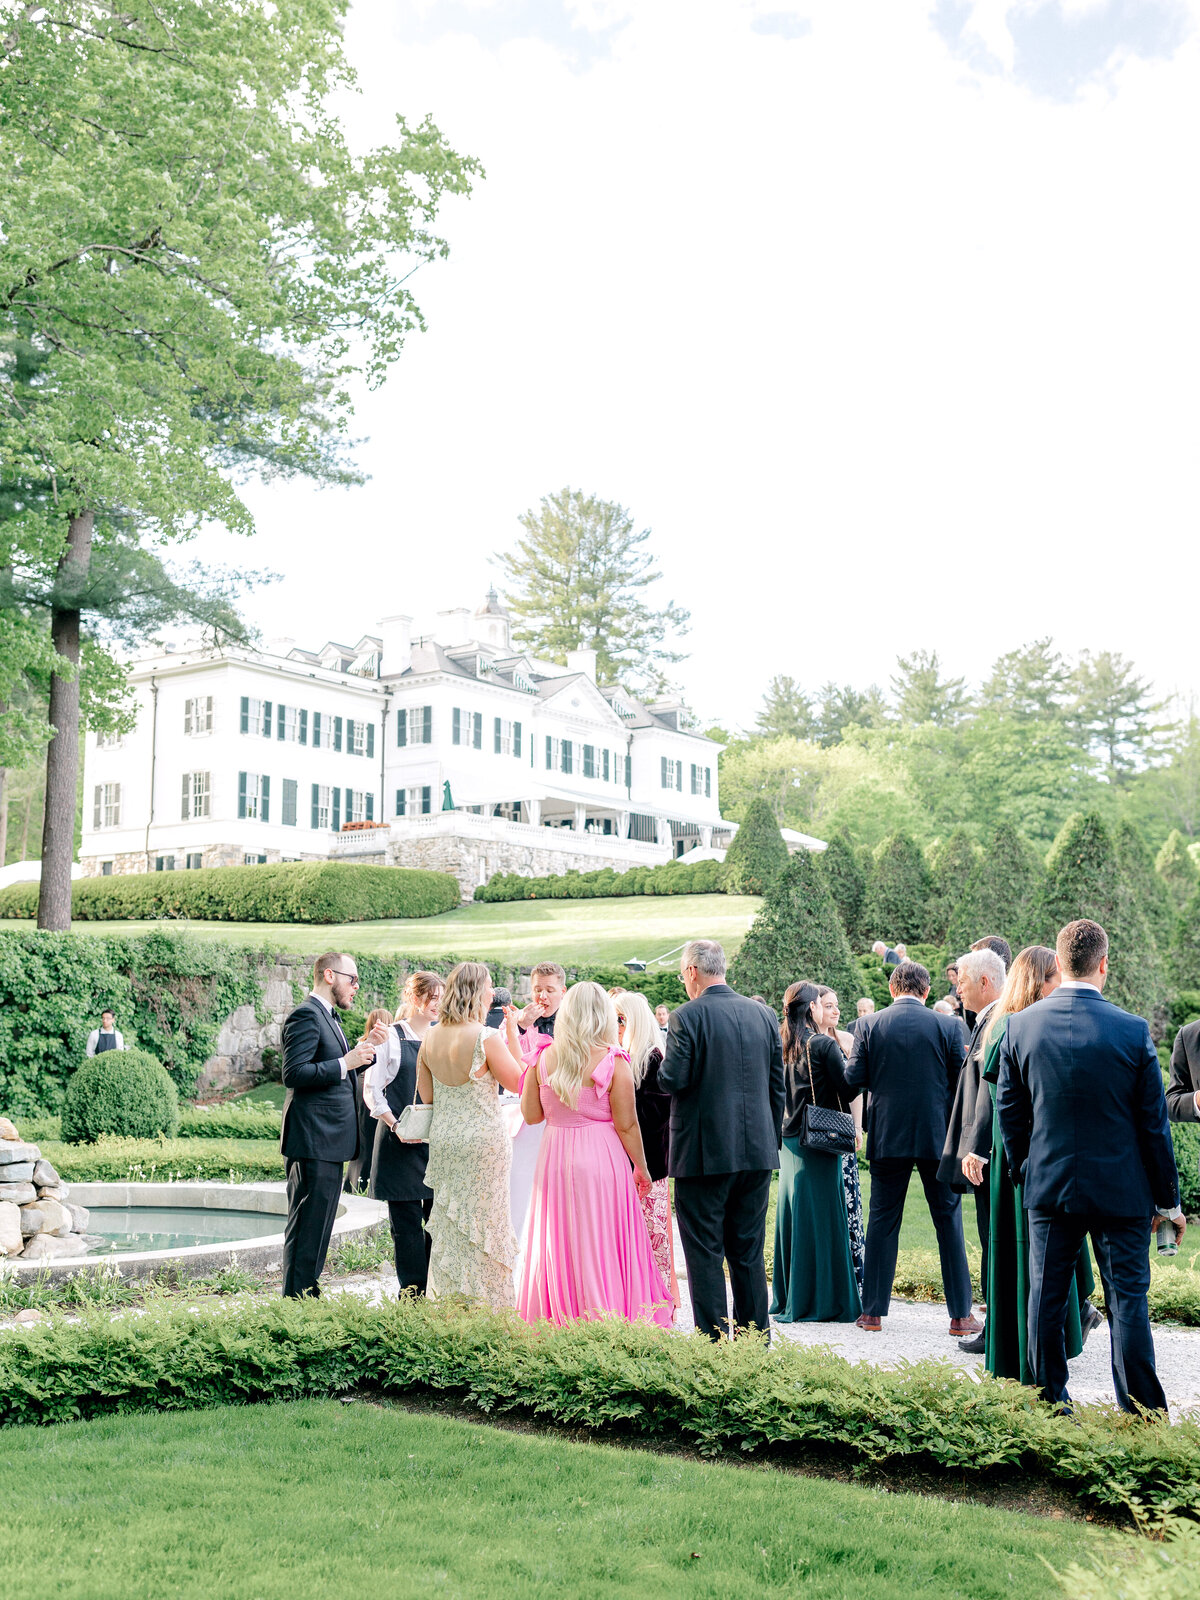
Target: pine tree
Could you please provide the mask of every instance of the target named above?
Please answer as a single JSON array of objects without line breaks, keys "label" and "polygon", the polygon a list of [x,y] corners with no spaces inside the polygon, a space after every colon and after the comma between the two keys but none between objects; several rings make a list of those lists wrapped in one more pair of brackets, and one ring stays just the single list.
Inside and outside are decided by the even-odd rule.
[{"label": "pine tree", "polygon": [[1051,849],[1038,916],[1042,942],[1053,945],[1060,929],[1074,919],[1089,918],[1100,923],[1108,933],[1110,973],[1104,994],[1118,1005],[1152,1020],[1166,999],[1161,960],[1149,924],[1124,879],[1114,842],[1098,813],[1074,814],[1064,825]]},{"label": "pine tree", "polygon": [[1037,908],[1044,876],[1043,862],[1033,846],[1010,824],[1003,823],[996,830],[965,884],[947,926],[946,941],[953,954],[964,953],[979,938],[997,934],[1007,939],[1014,951],[1038,940]]},{"label": "pine tree", "polygon": [[819,857],[820,868],[847,935],[852,942],[861,938],[863,905],[866,889],[866,878],[860,862],[845,830],[838,830],[830,840],[826,850]]},{"label": "pine tree", "polygon": [[1187,841],[1178,829],[1173,829],[1159,851],[1155,864],[1155,870],[1162,881],[1177,913],[1183,911],[1200,885],[1200,879],[1195,862],[1189,851]]},{"label": "pine tree", "polygon": [[786,675],[776,675],[771,680],[756,721],[756,730],[766,738],[788,737],[803,740],[810,738],[814,728],[811,699],[794,679]]},{"label": "pine tree", "polygon": [[933,887],[928,919],[928,937],[939,944],[944,943],[952,916],[975,869],[980,853],[972,838],[964,829],[958,828],[934,851],[931,864]]},{"label": "pine tree", "polygon": [[764,894],[788,861],[788,852],[772,808],[764,798],[752,800],[726,854],[723,881],[727,893],[757,895]]},{"label": "pine tree", "polygon": [[1161,958],[1170,948],[1176,920],[1175,912],[1164,883],[1155,871],[1153,859],[1142,835],[1133,823],[1127,820],[1118,825],[1114,840],[1123,886],[1145,918]]},{"label": "pine tree", "polygon": [[861,986],[848,941],[816,856],[804,849],[789,858],[767,892],[765,900],[735,960],[730,975],[731,985],[744,995],[761,994],[778,1010],[785,990],[791,983],[803,979],[828,985],[836,991],[845,1012],[856,997]]},{"label": "pine tree", "polygon": [[920,849],[910,835],[897,831],[881,842],[874,852],[874,868],[866,892],[863,917],[866,935],[872,940],[915,942],[926,936],[932,888],[931,874]]}]

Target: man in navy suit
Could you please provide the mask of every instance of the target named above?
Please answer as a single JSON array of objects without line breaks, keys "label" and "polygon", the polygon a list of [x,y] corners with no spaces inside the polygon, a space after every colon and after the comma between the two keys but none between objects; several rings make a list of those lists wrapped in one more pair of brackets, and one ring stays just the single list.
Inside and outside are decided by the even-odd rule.
[{"label": "man in navy suit", "polygon": [[960,1196],[938,1178],[937,1171],[947,1133],[948,1117],[966,1049],[960,1019],[926,1008],[931,976],[921,964],[905,960],[894,969],[888,982],[894,1002],[855,1036],[846,1077],[852,1093],[870,1093],[869,1157],[871,1185],[864,1268],[863,1311],[857,1324],[868,1331],[879,1331],[890,1304],[905,1199],[914,1165],[919,1173],[937,1235],[952,1337],[976,1335],[983,1326],[971,1313],[972,1288],[963,1239]]},{"label": "man in navy suit", "polygon": [[[288,1213],[284,1239],[282,1292],[285,1297],[316,1296],[342,1189],[344,1163],[355,1158],[359,1148],[357,1105],[351,1073],[372,1063],[375,1045],[365,1040],[350,1048],[333,1008],[349,1009],[360,985],[354,960],[343,953],[329,952],[315,961],[311,994],[289,1014],[282,1027],[282,1079],[287,1091],[282,1115],[281,1146],[287,1173]],[[370,1036],[376,1045],[386,1041],[386,1031],[379,1027]]]},{"label": "man in navy suit", "polygon": [[1069,1404],[1064,1318],[1079,1245],[1090,1234],[1103,1285],[1111,1335],[1113,1380],[1118,1402],[1124,1411],[1166,1411],[1166,1400],[1156,1372],[1148,1309],[1149,1235],[1164,1217],[1173,1222],[1177,1240],[1185,1231],[1161,1072],[1146,1022],[1102,998],[1108,972],[1108,938],[1101,925],[1083,918],[1061,929],[1055,945],[1064,982],[1049,997],[1010,1017],[1000,1059],[997,1098],[1001,1134],[1014,1181],[1023,1184],[1023,1202],[1028,1215],[1030,1291],[1029,1320],[1030,1361],[1045,1400]]}]

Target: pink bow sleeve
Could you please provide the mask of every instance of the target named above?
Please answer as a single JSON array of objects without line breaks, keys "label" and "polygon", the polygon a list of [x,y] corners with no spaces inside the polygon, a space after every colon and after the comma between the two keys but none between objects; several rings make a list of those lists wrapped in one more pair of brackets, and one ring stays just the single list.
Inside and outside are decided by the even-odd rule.
[{"label": "pink bow sleeve", "polygon": [[598,1094],[607,1095],[611,1085],[615,1067],[615,1062],[618,1057],[628,1063],[630,1059],[625,1051],[614,1049],[607,1053],[593,1071],[592,1076],[592,1084]]}]

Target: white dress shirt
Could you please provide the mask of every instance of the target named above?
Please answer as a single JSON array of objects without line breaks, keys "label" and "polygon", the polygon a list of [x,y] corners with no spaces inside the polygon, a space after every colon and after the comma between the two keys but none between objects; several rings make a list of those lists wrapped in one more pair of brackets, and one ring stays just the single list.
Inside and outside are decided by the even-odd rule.
[{"label": "white dress shirt", "polygon": [[389,1113],[385,1095],[386,1088],[399,1072],[402,1056],[401,1038],[418,1043],[419,1037],[405,1020],[401,1019],[398,1025],[402,1036],[397,1036],[394,1028],[390,1028],[387,1044],[377,1047],[373,1064],[368,1068],[364,1079],[363,1092],[364,1101],[372,1116],[377,1119],[384,1119]]},{"label": "white dress shirt", "polygon": [[[325,1000],[318,992],[312,990],[312,997],[318,1001],[327,1011],[338,1030],[345,1037],[344,1033],[329,1001]],[[339,1059],[342,1079],[346,1078],[349,1070],[344,1056]]]}]

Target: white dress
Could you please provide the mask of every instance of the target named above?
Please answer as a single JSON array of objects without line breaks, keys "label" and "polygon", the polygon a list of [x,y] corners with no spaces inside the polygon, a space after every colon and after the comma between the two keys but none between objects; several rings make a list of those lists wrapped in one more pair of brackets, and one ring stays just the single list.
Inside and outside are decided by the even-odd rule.
[{"label": "white dress", "polygon": [[499,1031],[485,1026],[477,1037],[468,1080],[460,1085],[447,1085],[435,1079],[426,1182],[434,1194],[428,1229],[432,1239],[427,1290],[431,1296],[459,1295],[495,1309],[515,1307],[514,1274],[518,1246],[510,1218],[510,1176],[513,1143],[501,1115],[497,1083],[488,1070],[484,1054],[485,1040]]}]

